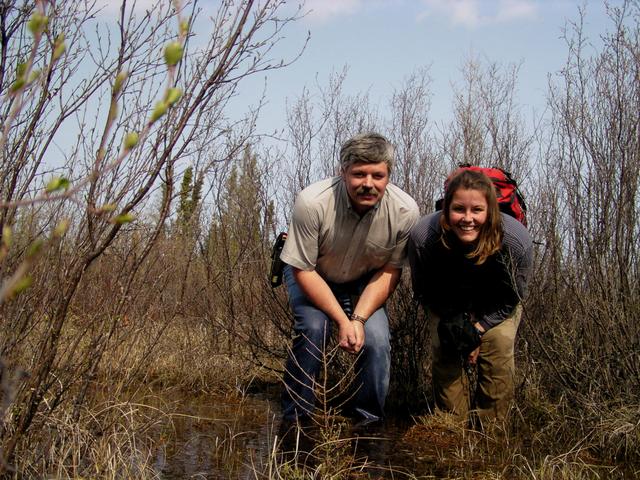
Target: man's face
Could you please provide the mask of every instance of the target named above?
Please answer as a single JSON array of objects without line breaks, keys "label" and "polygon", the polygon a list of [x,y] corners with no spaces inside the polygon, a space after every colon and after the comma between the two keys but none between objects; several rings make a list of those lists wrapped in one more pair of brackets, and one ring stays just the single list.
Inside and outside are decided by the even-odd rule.
[{"label": "man's face", "polygon": [[344,179],[349,197],[354,210],[362,215],[378,203],[382,198],[389,180],[389,171],[386,163],[381,162],[379,163],[356,163],[342,170],[342,176]]}]

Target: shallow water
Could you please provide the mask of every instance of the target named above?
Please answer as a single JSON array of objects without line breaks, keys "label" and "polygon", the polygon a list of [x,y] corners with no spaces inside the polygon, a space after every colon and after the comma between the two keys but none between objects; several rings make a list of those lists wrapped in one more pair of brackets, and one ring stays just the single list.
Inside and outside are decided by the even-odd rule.
[{"label": "shallow water", "polygon": [[[314,474],[318,457],[330,459],[328,463],[351,459],[352,463],[347,465],[355,474],[353,478],[397,479],[408,478],[473,478],[483,472],[498,475],[505,472],[505,465],[492,465],[470,450],[464,455],[460,454],[464,441],[445,429],[417,427],[413,420],[396,416],[391,412],[384,424],[371,427],[354,426],[348,421],[339,424],[341,429],[339,447],[328,452],[318,447],[319,430],[309,429],[311,440],[305,441],[303,436],[283,440],[280,428],[279,390],[245,395],[241,398],[185,397],[178,402],[172,398],[173,403],[180,406],[180,413],[172,415],[172,421],[167,423],[163,436],[166,440],[156,452],[154,467],[157,477],[164,480],[185,479],[246,480],[293,477],[269,475],[269,469],[281,468],[284,461],[306,467],[306,478]],[[592,464],[591,469],[595,475],[583,478],[639,478],[627,468]],[[299,451],[314,451],[315,459],[302,455]],[[290,462],[292,450],[298,452]],[[298,469],[293,478],[300,478]],[[596,474],[596,470],[603,473],[602,477]],[[312,478],[323,478],[320,473]]]},{"label": "shallow water", "polygon": [[278,413],[274,409],[275,403],[264,396],[246,396],[242,400],[208,397],[190,398],[184,400],[184,412],[172,416],[172,430],[166,433],[167,442],[156,454],[154,468],[162,479],[183,479],[188,478],[211,479],[234,479],[255,478],[250,467],[252,463],[260,463],[269,457],[273,435],[273,426],[277,425]]},{"label": "shallow water", "polygon": [[[274,392],[267,394],[247,395],[242,400],[207,397],[195,398],[185,398],[181,413],[173,416],[171,429],[165,433],[167,441],[156,453],[154,468],[160,478],[167,480],[180,479],[247,479],[266,478],[269,460],[273,458],[274,446],[280,425],[280,413],[278,395]],[[349,422],[343,423],[340,438],[350,439],[344,443],[346,449],[356,458],[359,465],[366,464],[368,472],[375,473],[375,478],[399,478],[398,473],[424,470],[416,462],[421,463],[408,448],[400,448],[398,441],[413,422],[391,417],[384,425],[374,427],[353,427]],[[303,443],[299,446],[301,450],[312,450],[317,443]],[[293,451],[292,446],[279,444],[282,450]],[[313,436],[317,438],[318,433],[315,429]],[[395,470],[390,474],[390,465]]]}]

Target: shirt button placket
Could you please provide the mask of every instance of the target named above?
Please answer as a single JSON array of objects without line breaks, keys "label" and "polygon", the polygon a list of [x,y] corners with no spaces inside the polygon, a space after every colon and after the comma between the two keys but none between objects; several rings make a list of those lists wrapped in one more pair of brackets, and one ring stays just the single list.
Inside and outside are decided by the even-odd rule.
[{"label": "shirt button placket", "polygon": [[360,218],[355,226],[349,247],[344,259],[342,272],[344,276],[352,270],[354,259],[361,253],[360,250],[364,248],[364,240],[366,237],[367,228],[370,222],[371,215],[370,212]]}]

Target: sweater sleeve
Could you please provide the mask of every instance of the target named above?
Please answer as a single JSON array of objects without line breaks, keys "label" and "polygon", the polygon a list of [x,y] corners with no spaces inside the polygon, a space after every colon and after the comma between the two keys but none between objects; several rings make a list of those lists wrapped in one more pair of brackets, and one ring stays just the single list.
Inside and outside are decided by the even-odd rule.
[{"label": "sweater sleeve", "polygon": [[528,286],[532,271],[533,263],[533,242],[527,229],[515,219],[505,216],[504,220],[505,234],[503,249],[500,254],[502,258],[504,276],[503,280],[506,285],[501,301],[495,304],[491,310],[484,313],[478,320],[483,327],[487,330],[499,324],[510,316],[519,303],[525,299],[528,292]]},{"label": "sweater sleeve", "polygon": [[414,299],[418,301],[424,307],[434,308],[433,299],[438,275],[437,271],[439,267],[435,265],[433,254],[434,255],[435,242],[439,242],[439,237],[440,233],[436,227],[438,224],[438,214],[431,214],[420,219],[412,229],[409,237],[408,248],[408,257],[411,274],[412,286],[414,294]]}]

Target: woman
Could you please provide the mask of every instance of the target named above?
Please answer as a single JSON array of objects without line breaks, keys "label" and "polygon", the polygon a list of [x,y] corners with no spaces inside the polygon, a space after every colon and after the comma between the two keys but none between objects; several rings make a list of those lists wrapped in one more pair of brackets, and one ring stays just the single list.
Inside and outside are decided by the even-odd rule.
[{"label": "woman", "polygon": [[[514,342],[521,314],[520,304],[526,293],[532,262],[532,240],[526,228],[515,219],[500,212],[493,183],[484,173],[460,168],[452,174],[448,180],[442,210],[424,217],[413,227],[409,242],[409,257],[414,293],[424,308],[431,325],[433,362],[432,371],[434,395],[437,408],[448,411],[461,418],[466,418],[470,408],[475,408],[480,419],[489,418],[505,419],[513,396],[515,367],[514,360]],[[438,322],[447,322],[464,317],[474,325],[479,337],[480,345],[463,358],[443,349],[438,333]],[[470,398],[469,385],[462,372],[467,364],[477,364],[478,382],[475,399]]]}]

